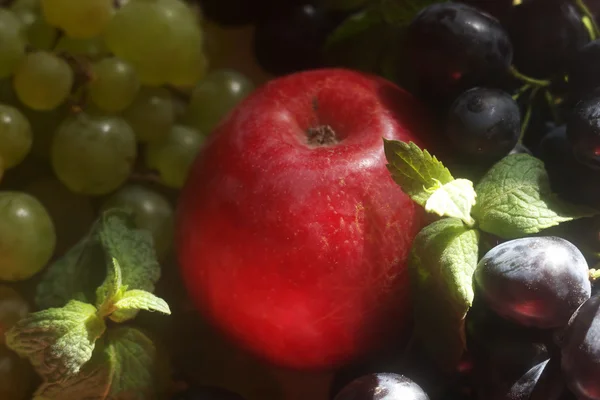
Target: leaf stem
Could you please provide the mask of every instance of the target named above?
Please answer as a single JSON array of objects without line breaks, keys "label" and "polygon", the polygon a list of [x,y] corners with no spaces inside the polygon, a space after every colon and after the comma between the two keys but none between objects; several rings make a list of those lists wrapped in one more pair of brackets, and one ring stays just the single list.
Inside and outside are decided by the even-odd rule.
[{"label": "leaf stem", "polygon": [[583,0],[575,0],[575,3],[582,15],[590,20],[588,21],[592,28],[590,32],[591,40],[594,40],[600,37],[600,28],[596,22],[594,16],[588,7]]}]

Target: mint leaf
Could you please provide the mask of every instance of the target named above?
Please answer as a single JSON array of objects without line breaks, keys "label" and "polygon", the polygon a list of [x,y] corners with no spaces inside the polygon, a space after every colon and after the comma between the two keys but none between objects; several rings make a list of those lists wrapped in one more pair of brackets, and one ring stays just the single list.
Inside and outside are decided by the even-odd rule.
[{"label": "mint leaf", "polygon": [[439,161],[426,150],[421,150],[416,144],[384,139],[384,147],[385,153],[388,163],[387,167],[396,183],[401,186],[402,190],[421,206],[424,206],[434,190],[454,180],[448,169]]},{"label": "mint leaf", "polygon": [[545,170],[543,162],[527,154],[514,154],[506,157],[493,166],[476,187],[478,201],[473,209],[472,214],[478,222],[480,229],[506,239],[512,239],[539,232],[544,229],[578,218],[595,215],[596,212],[586,207],[577,207],[566,203],[558,198],[551,190],[548,176]]},{"label": "mint leaf", "polygon": [[476,193],[473,187],[473,183],[469,180],[465,179],[457,179],[444,184],[433,192],[425,204],[425,209],[427,212],[434,213],[440,216],[453,217],[458,218],[470,225],[474,225],[474,221],[470,214],[472,208],[476,202]]},{"label": "mint leaf", "polygon": [[477,265],[479,237],[478,230],[466,227],[460,219],[452,218],[444,218],[425,227],[416,237],[413,243],[409,259],[416,332],[429,354],[443,367],[451,369],[459,362],[465,348],[465,330],[464,323],[467,312],[472,304],[474,295],[472,277]]},{"label": "mint leaf", "polygon": [[122,284],[130,289],[138,289],[153,292],[156,284],[160,277],[160,268],[153,245],[153,240],[150,232],[133,228],[133,222],[131,214],[120,210],[109,210],[103,214],[101,228],[99,232],[100,239],[110,259],[118,260],[122,273]]},{"label": "mint leaf", "polygon": [[379,7],[370,7],[350,16],[335,29],[329,36],[324,47],[328,48],[346,40],[350,40],[355,37],[362,34],[367,31],[372,27],[383,23],[383,16],[380,11]]},{"label": "mint leaf", "polygon": [[[112,267],[108,269],[107,275],[105,281],[96,291],[96,305],[99,310],[101,315],[106,315],[104,312],[105,309],[111,309],[114,307],[112,303],[124,292],[122,284],[122,273],[120,265],[117,259],[113,258],[111,265]],[[105,313],[110,313],[110,310]]]},{"label": "mint leaf", "polygon": [[164,300],[148,292],[140,290],[133,290],[129,291],[126,291],[114,305],[115,311],[109,316],[112,321],[121,323],[134,318],[135,316],[135,312],[139,310],[154,311],[160,312],[164,314],[170,315],[171,313],[169,306]]},{"label": "mint leaf", "polygon": [[73,299],[64,308],[53,308],[33,313],[17,323],[13,328],[6,333],[6,345],[22,357],[27,357],[33,366],[39,374],[49,380],[57,380],[65,376],[78,373],[81,367],[91,358],[95,342],[104,332],[106,328],[104,321],[96,315],[96,307]]}]

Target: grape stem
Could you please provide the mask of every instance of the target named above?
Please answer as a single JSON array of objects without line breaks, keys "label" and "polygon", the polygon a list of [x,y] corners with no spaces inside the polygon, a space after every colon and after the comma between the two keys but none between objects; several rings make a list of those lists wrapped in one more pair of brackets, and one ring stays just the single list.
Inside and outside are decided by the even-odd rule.
[{"label": "grape stem", "polygon": [[600,279],[600,269],[590,269],[589,273],[589,277],[592,282],[594,282]]},{"label": "grape stem", "polygon": [[529,85],[537,88],[544,87],[549,87],[551,84],[551,82],[547,80],[543,80],[532,78],[521,73],[515,67],[511,65],[509,70],[512,76],[517,79],[524,82]]},{"label": "grape stem", "polygon": [[529,100],[527,103],[527,107],[525,115],[522,122],[521,129],[521,133],[518,142],[521,145],[526,131],[529,125],[533,110],[533,105],[532,103],[540,88],[541,87],[537,87],[530,91]]},{"label": "grape stem", "polygon": [[592,28],[595,37],[592,38],[592,40],[597,38],[600,37],[600,28],[596,22],[594,16],[584,1],[585,0],[575,0],[575,3],[579,9],[583,16],[588,18]]}]

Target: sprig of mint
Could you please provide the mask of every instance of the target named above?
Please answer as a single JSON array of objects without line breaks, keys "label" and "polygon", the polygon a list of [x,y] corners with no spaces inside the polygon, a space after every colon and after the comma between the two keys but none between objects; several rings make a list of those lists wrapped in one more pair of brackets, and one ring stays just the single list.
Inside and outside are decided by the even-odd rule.
[{"label": "sprig of mint", "polygon": [[[168,303],[151,293],[160,275],[160,267],[156,259],[150,234],[132,227],[130,214],[120,210],[109,210],[102,215],[84,240],[72,248],[64,257],[53,264],[38,288],[38,305],[53,304],[59,305],[31,313],[6,333],[6,344],[22,357],[28,358],[36,371],[45,380],[36,395],[36,399],[47,400],[80,398],[93,399],[156,399],[156,350],[151,340],[140,331],[130,327],[107,328],[106,319],[119,323],[133,319],[140,310],[155,311],[170,315]],[[95,291],[90,285],[97,281]]]},{"label": "sprig of mint", "polygon": [[473,275],[479,259],[479,239],[481,230],[506,239],[517,238],[536,233],[566,221],[598,214],[597,210],[569,204],[560,199],[551,191],[548,175],[541,161],[527,154],[517,154],[506,156],[491,168],[474,188],[473,182],[465,179],[454,179],[448,169],[434,156],[412,143],[384,140],[384,148],[391,176],[407,195],[426,210],[442,218],[425,227],[414,240],[409,259],[416,334],[430,354],[442,366],[452,369],[460,359],[465,349],[465,334],[464,321],[473,301]]}]

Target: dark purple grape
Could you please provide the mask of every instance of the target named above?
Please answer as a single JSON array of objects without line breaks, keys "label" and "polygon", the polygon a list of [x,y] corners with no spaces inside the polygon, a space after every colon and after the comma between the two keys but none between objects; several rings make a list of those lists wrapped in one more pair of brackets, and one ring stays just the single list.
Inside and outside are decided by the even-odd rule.
[{"label": "dark purple grape", "polygon": [[409,26],[407,32],[407,44],[410,58],[418,75],[419,83],[424,96],[432,99],[453,97],[464,90],[476,86],[486,86],[504,76],[511,65],[513,50],[508,35],[497,19],[475,8],[462,3],[446,2],[431,5],[420,11]]},{"label": "dark purple grape", "polygon": [[571,319],[562,343],[562,369],[568,385],[579,400],[600,400],[600,295],[596,295],[583,304]]},{"label": "dark purple grape", "polygon": [[299,3],[299,0],[287,0],[283,2],[279,2],[276,0],[192,0],[200,5],[203,16],[212,21],[224,26],[238,26],[251,24],[267,15],[273,14],[287,6]]},{"label": "dark purple grape", "polygon": [[591,294],[588,265],[582,253],[570,242],[558,237],[527,237],[502,243],[485,254],[478,264],[474,277],[481,294],[491,309],[502,316],[525,326],[541,328],[557,328],[565,326],[573,313]]},{"label": "dark purple grape", "polygon": [[577,8],[571,1],[557,0],[530,0],[513,8],[510,17],[510,22],[507,27],[514,49],[514,65],[523,73],[538,78],[549,78],[566,72],[568,64],[579,48],[583,47],[590,39],[588,31],[582,21],[582,17]]},{"label": "dark purple grape", "polygon": [[509,13],[514,4],[514,0],[460,0],[460,2],[463,2],[488,13],[499,19],[499,20],[503,20]]},{"label": "dark purple grape", "polygon": [[567,124],[567,136],[573,147],[573,152],[577,160],[591,167],[600,169],[600,93],[598,93],[577,103],[572,111]]},{"label": "dark purple grape", "polygon": [[207,386],[192,386],[185,391],[174,396],[172,400],[244,400],[242,396],[225,389],[217,387]]},{"label": "dark purple grape", "polygon": [[408,378],[402,375],[387,373],[378,373],[364,376],[353,381],[338,393],[334,400],[429,400],[428,395],[422,390],[420,386]]},{"label": "dark purple grape", "polygon": [[302,4],[287,8],[281,12],[275,13],[266,18],[259,21],[256,27],[254,39],[254,51],[259,64],[267,71],[276,75],[282,75],[308,69],[317,68],[324,64],[323,46],[328,36],[341,20],[341,15],[312,4]]},{"label": "dark purple grape", "polygon": [[571,96],[579,99],[596,89],[600,88],[600,62],[600,38],[587,44],[576,53],[570,61],[568,73],[569,75],[569,88],[571,92]]},{"label": "dark purple grape", "polygon": [[460,95],[454,102],[449,111],[446,126],[446,134],[458,152],[475,161],[483,161],[492,163],[507,155],[517,144],[520,133],[520,114],[519,107],[509,94],[498,89],[482,88],[473,88]]}]

